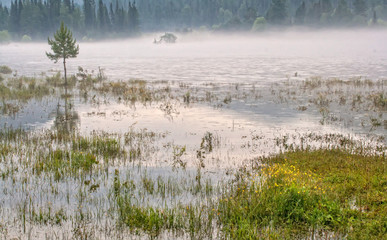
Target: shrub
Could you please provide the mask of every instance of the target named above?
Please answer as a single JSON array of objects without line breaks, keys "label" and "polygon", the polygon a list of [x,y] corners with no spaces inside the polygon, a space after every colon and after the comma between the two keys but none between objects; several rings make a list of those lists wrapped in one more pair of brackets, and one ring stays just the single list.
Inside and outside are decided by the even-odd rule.
[{"label": "shrub", "polygon": [[11,74],[12,73],[12,69],[10,67],[3,65],[4,66],[0,66],[0,73],[5,74]]},{"label": "shrub", "polygon": [[257,31],[261,31],[265,30],[266,25],[266,21],[264,17],[258,17],[254,22],[253,26],[252,27],[252,31],[257,32]]},{"label": "shrub", "polygon": [[0,43],[7,43],[11,41],[11,37],[7,30],[2,30],[4,31],[0,31]]},{"label": "shrub", "polygon": [[30,36],[26,35],[23,35],[21,41],[24,42],[30,42],[32,40]]}]

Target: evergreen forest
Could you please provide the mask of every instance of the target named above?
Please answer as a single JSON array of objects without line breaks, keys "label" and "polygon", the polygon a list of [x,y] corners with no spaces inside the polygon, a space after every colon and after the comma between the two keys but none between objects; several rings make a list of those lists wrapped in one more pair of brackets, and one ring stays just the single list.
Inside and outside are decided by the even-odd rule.
[{"label": "evergreen forest", "polygon": [[387,0],[136,0],[2,0],[0,4],[0,41],[6,41],[11,39],[27,41],[38,39],[44,39],[57,29],[62,21],[74,32],[75,36],[85,39],[124,37],[136,35],[140,32],[163,31],[191,31],[195,29],[218,31],[259,31],[276,27],[298,26],[312,28],[387,26]]}]

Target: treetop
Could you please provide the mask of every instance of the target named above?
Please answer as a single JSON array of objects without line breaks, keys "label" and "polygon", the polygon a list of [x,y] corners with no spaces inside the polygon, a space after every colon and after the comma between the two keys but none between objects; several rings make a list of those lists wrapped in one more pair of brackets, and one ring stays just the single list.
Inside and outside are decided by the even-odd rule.
[{"label": "treetop", "polygon": [[52,39],[48,38],[48,44],[51,45],[51,50],[52,48],[53,53],[48,53],[46,52],[47,57],[51,60],[52,60],[56,63],[59,59],[63,59],[65,62],[65,59],[70,58],[74,58],[78,55],[79,51],[79,46],[80,45],[76,44],[76,39],[73,38],[72,33],[64,24],[62,20],[60,27],[54,35],[54,39]]}]

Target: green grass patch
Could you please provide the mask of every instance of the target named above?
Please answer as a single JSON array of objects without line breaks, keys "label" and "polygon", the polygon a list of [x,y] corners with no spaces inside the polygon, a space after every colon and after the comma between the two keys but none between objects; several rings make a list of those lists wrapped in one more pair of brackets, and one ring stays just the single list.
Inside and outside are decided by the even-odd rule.
[{"label": "green grass patch", "polygon": [[48,210],[42,209],[34,209],[30,210],[30,221],[36,223],[44,225],[60,225],[67,220],[66,212],[62,209],[55,211],[52,210],[51,207],[48,207]]},{"label": "green grass patch", "polygon": [[[214,224],[216,217],[215,207],[210,204],[201,206],[194,204],[183,205],[179,204],[172,207],[159,207],[145,206],[140,203],[135,196],[133,184],[127,182],[121,183],[118,170],[116,170],[114,176],[114,181],[111,190],[111,195],[114,199],[118,216],[117,222],[119,226],[124,226],[128,228],[132,234],[141,236],[145,235],[152,239],[158,238],[165,233],[170,236],[194,239],[203,239],[208,238],[213,235],[214,229]],[[149,191],[148,186],[143,186],[144,190]],[[145,183],[143,178],[143,184],[149,184],[149,180]],[[152,189],[154,189],[153,182]]]},{"label": "green grass patch", "polygon": [[7,144],[4,144],[0,143],[0,162],[1,162],[3,157],[7,156],[12,150],[11,146]]},{"label": "green grass patch", "polygon": [[320,150],[316,151],[296,151],[269,158],[263,159],[264,166],[258,170],[256,175],[246,174],[230,192],[221,199],[219,205],[219,221],[225,234],[232,238],[265,238],[272,235],[281,238],[339,236],[351,239],[385,239],[387,235],[387,173],[385,156],[367,156],[352,154],[338,150]]},{"label": "green grass patch", "polygon": [[34,98],[39,99],[50,94],[50,89],[47,85],[43,83],[39,83],[35,78],[22,77],[10,79],[7,85],[0,83],[0,95],[2,96],[2,100],[10,100],[27,101]]},{"label": "green grass patch", "polygon": [[75,151],[66,151],[58,149],[51,151],[46,155],[38,156],[38,160],[34,163],[33,168],[33,172],[38,175],[44,172],[53,173],[55,180],[59,180],[66,176],[79,176],[80,174],[91,173],[94,166],[99,164],[98,159],[97,161],[96,156],[90,153],[86,153]]},{"label": "green grass patch", "polygon": [[100,136],[84,137],[80,136],[73,139],[72,144],[73,150],[87,152],[94,154],[103,156],[105,160],[111,158],[115,158],[119,156],[124,156],[125,152],[122,147],[119,140],[108,136]]},{"label": "green grass patch", "polygon": [[171,208],[156,208],[148,206],[142,207],[137,204],[132,203],[130,195],[118,195],[116,199],[119,217],[118,220],[119,225],[127,226],[133,234],[140,235],[144,234],[153,239],[158,237],[163,233],[167,232],[173,236],[189,236],[190,239],[203,239],[208,238],[213,235],[214,229],[213,221],[216,217],[216,213],[204,207],[192,206],[193,205],[183,206],[178,206]]}]

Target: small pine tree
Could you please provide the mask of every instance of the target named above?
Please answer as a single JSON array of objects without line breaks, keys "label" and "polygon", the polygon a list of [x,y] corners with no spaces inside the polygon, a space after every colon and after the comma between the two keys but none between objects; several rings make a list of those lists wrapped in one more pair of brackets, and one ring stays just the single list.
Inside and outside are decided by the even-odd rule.
[{"label": "small pine tree", "polygon": [[61,26],[60,27],[54,35],[54,39],[52,39],[48,38],[48,43],[51,47],[53,53],[48,53],[46,52],[47,57],[51,60],[57,63],[59,59],[63,59],[64,73],[65,81],[65,85],[67,88],[67,76],[66,63],[66,59],[70,58],[74,58],[78,55],[79,51],[79,45],[76,45],[76,41],[77,40],[72,37],[72,32],[65,26],[63,22],[61,22]]}]

